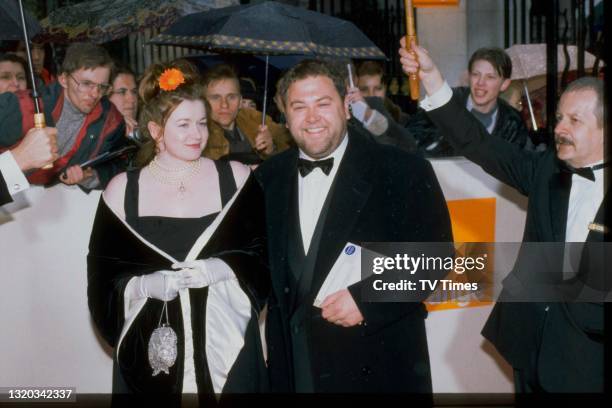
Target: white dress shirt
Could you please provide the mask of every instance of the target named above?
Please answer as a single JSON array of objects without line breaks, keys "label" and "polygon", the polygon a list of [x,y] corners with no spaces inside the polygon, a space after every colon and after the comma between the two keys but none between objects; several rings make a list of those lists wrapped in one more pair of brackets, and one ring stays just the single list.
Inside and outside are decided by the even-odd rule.
[{"label": "white dress shirt", "polygon": [[[320,213],[347,147],[348,143],[348,137],[345,133],[344,139],[332,154],[326,157],[317,160],[324,160],[331,157],[334,159],[332,168],[329,175],[325,175],[319,167],[315,168],[307,175],[303,177],[298,173],[298,205],[301,234],[305,252],[307,255]],[[299,157],[308,160],[315,160],[307,155],[300,148]]]},{"label": "white dress shirt", "polygon": [[10,195],[12,196],[26,189],[30,186],[28,181],[15,160],[10,151],[0,154],[0,170],[5,181]]},{"label": "white dress shirt", "polygon": [[[597,212],[603,200],[604,193],[603,182],[603,169],[594,170],[595,181],[589,180],[577,174],[572,174],[572,181],[569,200],[566,227],[565,242],[573,244],[566,244],[564,253],[563,266],[563,270],[569,277],[573,277],[578,271],[583,246],[574,243],[585,243],[589,230],[589,224],[593,223]],[[590,167],[599,163],[595,163],[587,167]]]},{"label": "white dress shirt", "polygon": [[[595,181],[589,180],[577,174],[573,174],[569,200],[566,227],[565,242],[585,242],[589,232],[588,225],[593,223],[597,212],[603,200],[604,193],[603,174],[603,168],[594,170]],[[601,161],[585,167],[590,167],[603,162]]]}]

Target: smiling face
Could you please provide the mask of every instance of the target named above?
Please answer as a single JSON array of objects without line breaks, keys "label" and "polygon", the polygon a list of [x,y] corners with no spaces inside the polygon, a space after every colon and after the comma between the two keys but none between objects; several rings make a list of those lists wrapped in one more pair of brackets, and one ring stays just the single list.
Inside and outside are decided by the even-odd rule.
[{"label": "smiling face", "polygon": [[15,92],[27,89],[27,83],[24,68],[21,64],[9,61],[2,61],[0,64],[0,93],[9,92]]},{"label": "smiling face", "polygon": [[287,126],[300,149],[309,156],[315,159],[323,158],[332,154],[342,141],[346,133],[346,127],[349,113],[331,79],[325,76],[311,76],[294,82],[288,88],[285,100],[285,113],[287,120]]},{"label": "smiling face", "polygon": [[170,115],[167,120],[162,133],[159,125],[153,122],[149,122],[148,127],[151,136],[155,139],[160,151],[159,156],[160,160],[170,163],[175,162],[193,161],[199,158],[208,140],[208,133],[206,111],[204,102],[200,100],[183,100],[174,110]]},{"label": "smiling face", "polygon": [[603,127],[599,126],[594,112],[598,102],[596,93],[590,89],[571,92],[567,92],[562,95],[557,112],[557,124],[555,128],[555,143],[558,158],[576,168],[585,167],[603,159],[604,144],[603,139]]},{"label": "smiling face", "polygon": [[511,82],[510,79],[503,78],[496,70],[491,63],[485,60],[477,60],[473,63],[470,74],[470,88],[472,100],[476,109],[481,112],[486,113],[490,112],[496,104],[499,94],[507,89]]},{"label": "smiling face", "polygon": [[93,69],[79,69],[69,74],[65,73],[61,74],[58,79],[60,84],[64,88],[65,94],[74,107],[84,114],[89,114],[105,94],[100,88],[100,86],[109,86],[110,67],[98,67]]},{"label": "smiling face", "polygon": [[219,124],[222,128],[229,130],[233,130],[236,117],[240,108],[241,98],[238,81],[229,78],[210,82],[206,88],[206,97],[211,107],[211,114],[212,120]]}]

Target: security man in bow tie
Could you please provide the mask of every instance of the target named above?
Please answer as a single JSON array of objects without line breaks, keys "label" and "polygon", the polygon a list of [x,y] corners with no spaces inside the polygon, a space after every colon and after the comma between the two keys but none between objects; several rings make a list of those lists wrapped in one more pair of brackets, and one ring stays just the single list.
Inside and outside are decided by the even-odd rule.
[{"label": "security man in bow tie", "polygon": [[[561,96],[557,113],[557,124],[554,130],[555,149],[542,152],[526,151],[502,138],[490,137],[483,125],[462,106],[454,101],[451,90],[427,52],[422,48],[413,44],[410,52],[405,49],[405,38],[399,51],[404,72],[417,72],[428,95],[420,104],[427,111],[430,118],[444,133],[451,144],[465,157],[481,166],[485,171],[529,197],[523,247],[512,272],[504,279],[502,291],[482,333],[514,368],[515,389],[517,393],[570,392],[596,393],[603,392],[604,378],[603,328],[604,302],[610,291],[610,278],[604,267],[603,241],[609,241],[609,227],[604,218],[604,209],[610,197],[603,173],[609,162],[604,153],[604,101],[602,80],[589,77],[581,78],[569,84]],[[526,257],[533,242],[548,243],[561,249],[555,263],[544,265]],[[584,243],[574,279],[565,279],[568,243]],[[544,291],[556,284],[560,292]],[[544,280],[549,282],[548,288],[539,284]],[[550,297],[552,292],[562,295]]]},{"label": "security man in bow tie", "polygon": [[363,280],[328,295],[319,308],[313,305],[316,296],[338,257],[347,243],[380,242],[452,242],[452,236],[449,216],[444,197],[430,164],[415,155],[375,142],[369,135],[346,127],[349,116],[344,76],[328,63],[315,60],[305,60],[289,70],[278,83],[278,97],[287,119],[287,126],[298,146],[268,159],[257,170],[256,174],[263,186],[266,198],[268,241],[273,290],[269,300],[266,327],[269,372],[273,391],[309,393],[336,392],[408,392],[430,394],[432,387],[424,320],[427,314],[423,302],[366,302],[362,297]]}]

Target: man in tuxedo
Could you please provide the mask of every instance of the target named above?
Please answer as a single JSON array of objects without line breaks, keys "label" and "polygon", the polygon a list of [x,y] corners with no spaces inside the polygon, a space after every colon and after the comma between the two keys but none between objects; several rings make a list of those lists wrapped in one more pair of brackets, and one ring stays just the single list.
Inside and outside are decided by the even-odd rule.
[{"label": "man in tuxedo", "polygon": [[[596,78],[582,78],[568,85],[560,99],[554,137],[556,148],[543,152],[528,152],[502,138],[490,136],[482,124],[452,97],[452,92],[424,48],[413,45],[414,54],[403,49],[399,51],[403,68],[406,73],[418,72],[428,96],[420,103],[432,120],[443,132],[454,147],[489,173],[529,197],[523,243],[545,242],[560,248],[557,264],[547,268],[525,256],[535,244],[524,244],[511,273],[504,279],[503,289],[482,333],[514,368],[515,389],[517,393],[574,392],[603,392],[604,363],[603,344],[603,300],[609,293],[610,287],[605,278],[603,242],[609,240],[609,228],[604,219],[604,208],[610,196],[603,178],[603,169],[609,163],[604,156],[603,103],[603,83]],[[570,251],[564,250],[565,243],[584,243],[577,269],[577,279],[566,279],[569,269],[564,262]],[[567,296],[550,297],[542,292],[533,293],[535,286],[542,281]],[[578,296],[586,302],[571,301]],[[592,293],[585,299],[584,293]]]},{"label": "man in tuxedo", "polygon": [[40,168],[58,158],[57,149],[56,136],[57,132],[55,128],[47,127],[49,128],[39,129],[34,128],[30,129],[19,145],[12,149],[0,154],[0,206],[12,201],[12,196],[28,188],[29,183],[25,176],[24,172],[33,169]]},{"label": "man in tuxedo", "polygon": [[394,148],[376,143],[369,135],[352,128],[347,130],[349,115],[344,78],[330,63],[314,60],[305,60],[289,70],[279,82],[277,95],[287,119],[287,125],[297,146],[267,160],[255,172],[265,191],[271,272],[273,288],[268,304],[266,331],[271,389],[278,392],[409,392],[430,394],[432,389],[424,319],[427,313],[422,302],[365,302],[361,295],[365,280],[333,293],[325,298],[320,308],[313,306],[315,297],[347,242],[358,244],[365,242],[451,242],[452,236],[449,215],[442,192],[430,164],[421,158]]}]

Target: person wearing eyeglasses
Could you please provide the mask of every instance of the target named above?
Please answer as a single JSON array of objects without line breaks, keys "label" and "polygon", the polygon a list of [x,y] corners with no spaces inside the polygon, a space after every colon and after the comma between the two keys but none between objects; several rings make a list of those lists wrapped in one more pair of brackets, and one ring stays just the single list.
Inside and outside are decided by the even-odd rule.
[{"label": "person wearing eyeglasses", "polygon": [[[125,122],[122,115],[106,96],[112,88],[109,81],[114,62],[104,49],[96,45],[84,43],[74,43],[68,47],[57,81],[39,90],[42,101],[42,106],[47,126],[57,127],[57,145],[59,158],[53,162],[53,168],[33,170],[27,174],[29,183],[48,186],[61,182],[68,185],[77,185],[86,191],[104,188],[110,179],[125,169],[125,160],[117,159],[101,164],[93,168],[81,168],[80,164],[106,152],[118,150],[125,145]],[[19,144],[28,130],[34,127],[34,101],[28,91],[0,94],[0,153]]]},{"label": "person wearing eyeglasses", "polygon": [[129,67],[121,65],[116,65],[111,74],[110,81],[112,87],[109,95],[109,99],[115,106],[123,116],[126,123],[126,136],[132,134],[137,127],[138,95],[138,87],[135,74]]}]

